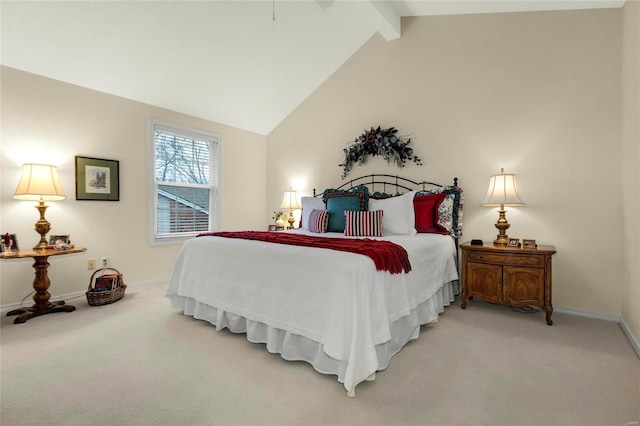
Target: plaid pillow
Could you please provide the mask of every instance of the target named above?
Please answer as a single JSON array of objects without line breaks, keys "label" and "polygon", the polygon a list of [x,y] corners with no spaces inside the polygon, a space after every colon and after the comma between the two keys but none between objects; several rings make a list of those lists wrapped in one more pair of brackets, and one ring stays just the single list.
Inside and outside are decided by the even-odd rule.
[{"label": "plaid pillow", "polygon": [[376,210],[374,211],[345,211],[344,213],[346,221],[346,224],[344,232],[346,236],[375,236],[382,237],[383,235],[382,219],[383,215],[383,210]]},{"label": "plaid pillow", "polygon": [[308,225],[308,231],[316,233],[323,233],[327,232],[329,217],[327,210],[317,210],[313,209],[309,216]]}]

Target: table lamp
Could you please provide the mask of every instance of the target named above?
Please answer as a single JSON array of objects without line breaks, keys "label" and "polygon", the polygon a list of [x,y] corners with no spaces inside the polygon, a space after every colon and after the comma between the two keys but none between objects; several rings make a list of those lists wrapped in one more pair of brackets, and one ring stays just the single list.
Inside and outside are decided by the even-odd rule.
[{"label": "table lamp", "polygon": [[488,190],[486,195],[480,206],[499,206],[499,218],[495,226],[500,231],[493,243],[496,246],[508,246],[509,240],[506,231],[510,226],[505,217],[505,206],[523,206],[527,205],[521,199],[518,193],[515,174],[504,174],[504,169],[501,169],[501,174],[491,176]]},{"label": "table lamp", "polygon": [[46,201],[56,201],[65,199],[66,196],[62,187],[56,166],[39,164],[24,164],[22,167],[22,174],[13,198],[19,200],[35,200],[40,201],[36,207],[40,214],[40,219],[36,222],[35,227],[36,232],[40,234],[40,241],[33,249],[44,249],[48,246],[46,235],[49,231],[51,227],[49,222],[45,218],[45,211],[49,207],[43,203]]},{"label": "table lamp", "polygon": [[285,191],[283,199],[281,206],[282,209],[289,209],[289,216],[288,220],[289,226],[293,230],[293,225],[295,220],[293,216],[293,209],[298,209],[302,208],[298,200],[297,192],[290,189],[289,191]]}]

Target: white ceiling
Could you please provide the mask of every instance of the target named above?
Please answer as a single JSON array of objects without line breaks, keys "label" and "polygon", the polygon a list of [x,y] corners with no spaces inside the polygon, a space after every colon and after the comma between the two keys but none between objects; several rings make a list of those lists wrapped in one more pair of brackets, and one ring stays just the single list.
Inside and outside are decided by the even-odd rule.
[{"label": "white ceiling", "polygon": [[287,0],[241,1],[10,1],[2,0],[0,4],[1,42],[1,63],[7,66],[266,135],[276,126],[373,35],[378,32],[389,41],[401,36],[400,17],[450,14],[621,7],[625,0],[468,0],[376,1],[318,0],[296,1]]}]

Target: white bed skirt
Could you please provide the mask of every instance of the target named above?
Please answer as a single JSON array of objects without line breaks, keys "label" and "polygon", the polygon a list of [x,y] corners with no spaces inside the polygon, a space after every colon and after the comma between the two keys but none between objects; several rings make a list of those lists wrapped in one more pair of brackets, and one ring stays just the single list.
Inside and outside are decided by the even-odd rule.
[{"label": "white bed skirt", "polygon": [[[203,320],[215,325],[218,331],[226,328],[235,333],[246,333],[249,342],[266,344],[268,352],[280,354],[283,359],[291,361],[305,361],[312,365],[314,369],[323,374],[337,375],[340,383],[345,383],[344,377],[348,361],[333,358],[325,354],[322,344],[303,336],[272,327],[260,322],[249,320],[241,316],[221,310],[191,298],[171,294],[169,297],[173,306],[196,319]],[[375,381],[375,372],[386,369],[392,357],[400,351],[403,346],[411,340],[418,339],[421,325],[437,322],[440,313],[455,300],[455,296],[460,293],[458,280],[445,283],[432,297],[416,307],[410,314],[399,319],[391,324],[391,340],[375,346],[379,367],[368,376],[367,381]],[[345,387],[349,396],[355,396],[356,383]]]}]

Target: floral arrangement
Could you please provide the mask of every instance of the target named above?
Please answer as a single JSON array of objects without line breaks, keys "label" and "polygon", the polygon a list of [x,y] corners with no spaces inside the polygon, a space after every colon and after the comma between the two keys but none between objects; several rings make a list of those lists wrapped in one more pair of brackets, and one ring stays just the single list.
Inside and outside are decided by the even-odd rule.
[{"label": "floral arrangement", "polygon": [[274,223],[277,222],[282,219],[286,221],[286,216],[284,212],[280,211],[274,211],[274,215],[272,218],[274,221]]},{"label": "floral arrangement", "polygon": [[379,155],[389,162],[394,161],[398,167],[404,167],[406,161],[411,160],[418,165],[422,165],[420,158],[414,155],[413,149],[408,147],[410,143],[411,139],[395,135],[399,132],[393,127],[386,129],[382,129],[379,125],[377,129],[371,128],[369,131],[365,130],[361,135],[354,139],[354,143],[349,147],[344,149],[345,161],[338,166],[344,167],[342,177],[344,179],[352,168],[354,164],[363,165],[369,155],[375,156]]}]

